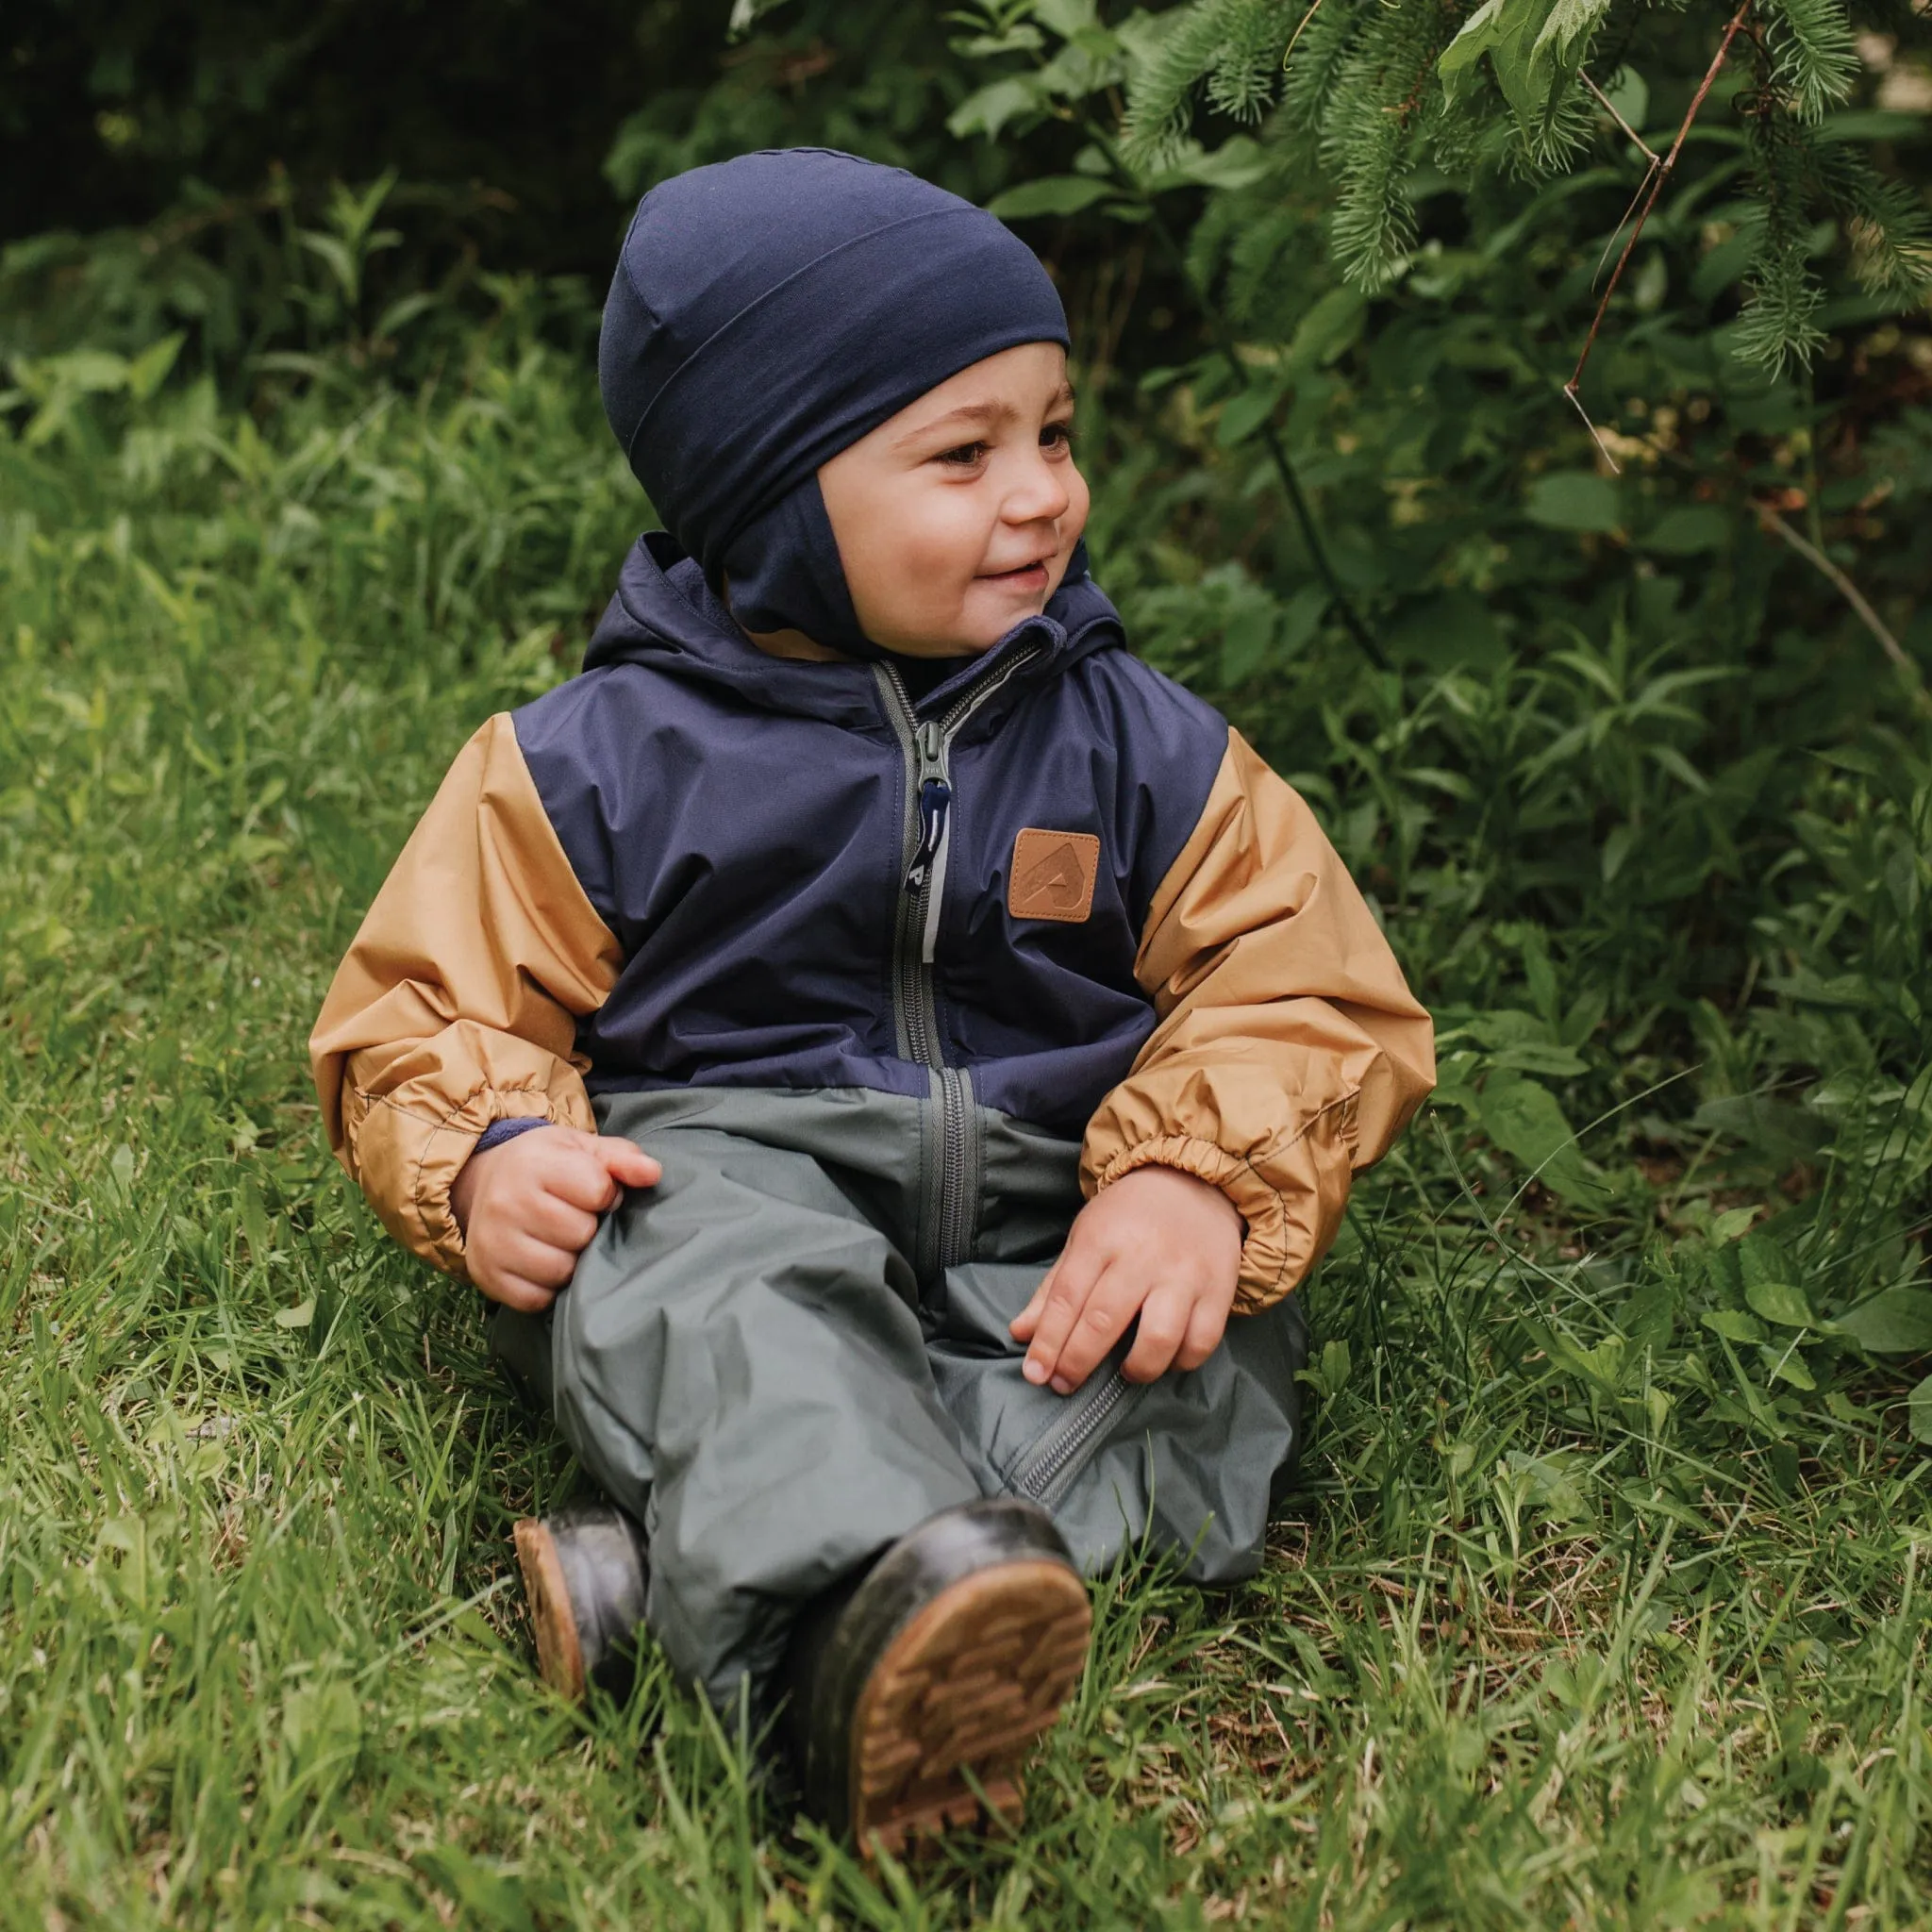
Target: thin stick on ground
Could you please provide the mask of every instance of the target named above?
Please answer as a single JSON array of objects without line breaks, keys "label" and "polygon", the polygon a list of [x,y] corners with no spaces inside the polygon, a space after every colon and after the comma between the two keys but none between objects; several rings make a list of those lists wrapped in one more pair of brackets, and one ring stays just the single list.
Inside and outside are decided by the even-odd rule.
[{"label": "thin stick on ground", "polygon": [[1826,577],[1845,599],[1905,679],[1919,708],[1932,716],[1932,697],[1928,697],[1918,667],[1850,577],[1827,555],[1791,527],[1769,504],[1754,501],[1751,506],[1764,530],[1774,536]]},{"label": "thin stick on ground", "polygon": [[[1565,392],[1590,423],[1579,395],[1581,379],[1608,308],[1643,229],[1677,161],[1690,132],[1727,57],[1730,46],[1750,14],[1753,0],[1742,0],[1726,27],[1711,61],[1690,104],[1669,152],[1651,174],[1650,185],[1623,250],[1602,295]],[[1592,424],[1591,432],[1600,449],[1605,447]]]}]

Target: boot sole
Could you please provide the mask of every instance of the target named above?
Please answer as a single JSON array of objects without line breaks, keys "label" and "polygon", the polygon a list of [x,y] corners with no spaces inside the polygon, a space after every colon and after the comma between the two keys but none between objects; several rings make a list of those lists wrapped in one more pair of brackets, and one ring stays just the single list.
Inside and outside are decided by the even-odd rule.
[{"label": "boot sole", "polygon": [[1019,1768],[1035,1741],[1051,1727],[1085,1665],[1092,1615],[1085,1588],[1066,1563],[1043,1558],[1003,1562],[970,1574],[940,1591],[892,1638],[861,1691],[851,1729],[850,1814],[855,1840],[867,1854],[901,1852],[910,1840],[979,1822],[984,1803],[1002,1821],[1016,1816],[1020,1799]]},{"label": "boot sole", "polygon": [[554,1538],[541,1520],[527,1517],[514,1524],[514,1541],[534,1631],[541,1676],[546,1685],[571,1702],[581,1702],[586,1691],[586,1674],[576,1622]]}]

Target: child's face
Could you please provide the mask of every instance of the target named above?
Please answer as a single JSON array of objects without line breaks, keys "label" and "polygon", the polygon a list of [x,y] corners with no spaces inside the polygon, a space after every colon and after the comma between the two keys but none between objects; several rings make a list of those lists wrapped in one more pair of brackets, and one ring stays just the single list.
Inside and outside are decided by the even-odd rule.
[{"label": "child's face", "polygon": [[867,636],[888,649],[913,656],[946,657],[986,650],[1020,621],[1041,612],[1059,583],[1088,518],[1090,491],[1072,457],[1070,434],[1074,405],[1063,351],[1057,343],[1028,343],[989,357],[938,385],[821,467],[819,480],[857,616]]}]

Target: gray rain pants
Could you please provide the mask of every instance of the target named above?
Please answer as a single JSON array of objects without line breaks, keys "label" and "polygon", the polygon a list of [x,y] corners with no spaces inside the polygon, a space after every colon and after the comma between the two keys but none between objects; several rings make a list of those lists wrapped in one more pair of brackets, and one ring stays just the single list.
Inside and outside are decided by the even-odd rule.
[{"label": "gray rain pants", "polygon": [[1125,1343],[1070,1397],[1026,1384],[1008,1328],[1059,1250],[1079,1203],[1077,1146],[976,1106],[944,1189],[938,1078],[932,1101],[863,1091],[691,1090],[608,1097],[596,1103],[603,1131],[629,1138],[662,1161],[663,1178],[608,1215],[548,1318],[497,1314],[492,1342],[547,1403],[580,1461],[609,1497],[644,1524],[650,1549],[646,1623],[675,1670],[728,1709],[748,1672],[758,1708],[800,1607],[935,1511],[983,1495],[1024,1495],[1049,1509],[1089,1574],[1139,1547],[1179,1553],[1190,1577],[1221,1585],[1254,1574],[1271,1508],[1290,1477],[1299,1437],[1296,1372],[1305,1361],[1305,1324],[1291,1298],[1261,1315],[1236,1319],[1207,1365],[1134,1386],[1118,1372]]}]

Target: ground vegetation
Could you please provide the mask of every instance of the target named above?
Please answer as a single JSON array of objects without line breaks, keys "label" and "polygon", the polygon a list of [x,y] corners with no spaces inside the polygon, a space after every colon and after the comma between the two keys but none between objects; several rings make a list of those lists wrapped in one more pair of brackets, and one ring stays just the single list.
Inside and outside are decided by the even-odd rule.
[{"label": "ground vegetation", "polygon": [[[1932,69],[1917,8],[1258,5],[1222,0],[1133,15],[1048,0],[953,15],[805,4],[673,19],[683,65],[587,112],[602,173],[513,188],[353,126],[195,128],[195,61],[159,33],[92,83],[96,142],[151,141],[158,207],[116,195],[110,152],[65,231],[15,240],[0,265],[0,1923],[26,1925],[713,1925],[1912,1926],[1932,1908],[1924,1663],[1932,1427],[1932,332],[1922,299]],[[1252,1587],[1201,1598],[1143,1563],[1099,1586],[1096,1656],[1010,1834],[873,1868],[762,1805],[741,1739],[650,1669],[629,1700],[565,1710],[534,1679],[507,1525],[574,1492],[576,1471],[489,1369],[477,1304],[395,1252],[325,1158],[301,1047],[335,959],[448,759],[478,720],[568,675],[644,508],[601,422],[591,375],[598,275],[632,194],[672,169],[755,143],[817,139],[913,164],[1003,209],[1057,268],[1073,314],[1095,564],[1148,657],[1222,704],[1314,802],[1440,1022],[1443,1082],[1309,1288],[1311,1438],[1301,1488]],[[339,56],[277,28],[256,49],[293,89]],[[582,242],[508,221],[534,194],[586,208]]]}]

